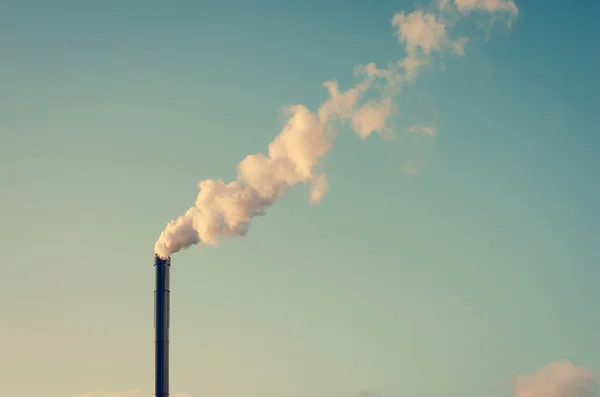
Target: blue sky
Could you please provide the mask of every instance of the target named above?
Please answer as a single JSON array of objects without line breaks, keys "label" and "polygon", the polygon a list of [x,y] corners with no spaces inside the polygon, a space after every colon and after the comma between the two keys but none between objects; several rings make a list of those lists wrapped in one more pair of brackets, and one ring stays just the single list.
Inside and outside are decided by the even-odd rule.
[{"label": "blue sky", "polygon": [[[561,359],[592,369],[600,368],[596,312],[600,218],[598,104],[600,58],[595,49],[597,4],[576,1],[565,11],[564,2],[523,0],[511,30],[500,17],[486,37],[475,15],[466,16],[457,29],[471,38],[462,57],[445,52],[443,71],[438,63],[421,71],[394,100],[396,111],[387,124],[401,139],[390,142],[371,135],[365,142],[343,127],[322,167],[329,177],[329,191],[318,207],[308,203],[308,188],[297,185],[263,217],[254,219],[248,236],[201,250],[197,246],[172,256],[171,390],[196,396],[351,397],[362,391],[380,390],[387,396],[503,396],[511,393],[499,383]],[[249,154],[264,151],[286,122],[281,107],[300,103],[315,111],[328,97],[322,82],[335,78],[343,90],[353,87],[355,65],[375,62],[381,67],[405,56],[391,23],[394,13],[415,10],[415,3],[400,1],[239,1],[123,2],[111,0],[84,4],[76,1],[27,1],[2,3],[0,15],[0,184],[0,245],[5,264],[0,284],[2,354],[0,378],[4,393],[22,397],[59,397],[140,389],[140,396],[153,393],[153,246],[164,225],[193,205],[200,179],[235,178],[237,163]],[[411,139],[408,128],[416,123],[435,126],[435,142]],[[408,162],[427,159],[414,176],[406,173]]]}]

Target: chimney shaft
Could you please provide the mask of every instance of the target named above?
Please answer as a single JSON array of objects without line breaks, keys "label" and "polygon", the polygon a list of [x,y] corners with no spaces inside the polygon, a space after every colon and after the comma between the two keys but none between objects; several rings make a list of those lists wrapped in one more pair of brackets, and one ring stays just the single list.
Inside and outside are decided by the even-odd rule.
[{"label": "chimney shaft", "polygon": [[155,391],[154,395],[157,397],[169,397],[169,332],[170,290],[169,284],[170,262],[170,258],[165,260],[156,255],[155,258],[156,282],[154,295],[155,305],[155,319],[154,323],[155,329]]}]

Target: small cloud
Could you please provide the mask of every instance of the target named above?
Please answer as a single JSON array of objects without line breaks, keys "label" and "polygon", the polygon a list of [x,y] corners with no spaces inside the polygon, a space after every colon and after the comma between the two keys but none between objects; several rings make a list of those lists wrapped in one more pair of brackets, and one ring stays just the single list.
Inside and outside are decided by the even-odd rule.
[{"label": "small cloud", "polygon": [[456,40],[451,42],[451,45],[454,53],[459,56],[464,56],[465,54],[464,50],[466,46],[469,41],[469,38],[465,37],[460,37],[460,38]]},{"label": "small cloud", "polygon": [[410,133],[422,136],[435,136],[436,134],[435,128],[431,125],[413,125],[408,128],[408,130]]},{"label": "small cloud", "polygon": [[404,70],[406,79],[409,80],[413,80],[416,78],[418,70],[429,63],[429,59],[424,56],[413,55],[407,57],[401,61],[399,63],[402,69]]},{"label": "small cloud", "polygon": [[518,9],[514,0],[454,0],[457,7],[460,12],[465,13],[476,11],[491,13],[508,13],[513,16],[518,15]]},{"label": "small cloud", "polygon": [[325,123],[336,117],[342,120],[348,119],[352,114],[355,106],[362,94],[369,88],[366,82],[360,83],[345,92],[340,92],[338,83],[335,81],[327,81],[322,85],[327,88],[330,96],[321,106],[318,110],[318,116],[321,123]]},{"label": "small cloud", "polygon": [[361,138],[365,139],[374,132],[377,132],[383,136],[386,136],[386,122],[392,111],[392,99],[388,97],[377,101],[370,101],[357,110],[352,117],[351,124],[352,128]]},{"label": "small cloud", "polygon": [[508,17],[508,28],[511,29],[513,24],[513,20],[517,17],[519,10],[514,0],[454,0],[458,12],[464,15],[471,13],[482,13],[489,14],[490,20],[484,28],[486,41],[489,39],[490,31],[495,22],[500,16],[504,15]]},{"label": "small cloud", "polygon": [[374,62],[371,62],[366,65],[358,65],[355,69],[355,73],[359,75],[363,75],[370,79],[378,79],[385,80],[389,87],[393,89],[398,89],[402,81],[400,74],[396,71],[392,65],[385,69],[378,68]]},{"label": "small cloud", "polygon": [[596,395],[596,386],[597,376],[593,370],[583,367],[573,365],[569,360],[563,360],[550,363],[532,373],[523,374],[518,376],[514,379],[512,387],[514,397],[591,397]]},{"label": "small cloud", "polygon": [[316,204],[320,202],[325,194],[327,190],[328,186],[327,182],[327,178],[325,174],[321,174],[313,180],[310,193],[310,201],[312,204]]},{"label": "small cloud", "polygon": [[441,46],[448,40],[446,32],[446,27],[444,23],[436,18],[436,15],[419,11],[414,11],[408,14],[403,11],[393,15],[392,25],[397,27],[397,35],[400,42],[405,44],[407,53],[412,55],[419,49],[427,56],[433,51],[440,50]]},{"label": "small cloud", "polygon": [[[396,13],[391,24],[397,28],[396,34],[399,41],[405,45],[405,49],[407,56],[399,62],[400,67],[404,69],[407,81],[415,78],[417,70],[423,66],[428,64],[433,53],[448,49],[458,56],[463,56],[465,47],[469,40],[467,37],[460,37],[454,40],[449,38],[447,31],[447,26],[446,21],[442,15],[437,15],[433,13],[425,13],[418,10],[407,14],[404,12]],[[438,5],[441,9],[449,7],[447,1],[440,1]]]}]

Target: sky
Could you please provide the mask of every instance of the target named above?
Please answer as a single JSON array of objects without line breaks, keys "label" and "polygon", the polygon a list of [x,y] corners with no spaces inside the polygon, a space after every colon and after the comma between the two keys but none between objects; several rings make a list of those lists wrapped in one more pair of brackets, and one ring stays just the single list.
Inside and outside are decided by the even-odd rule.
[{"label": "sky", "polygon": [[360,101],[392,100],[388,111],[370,114],[374,128],[361,136],[351,125],[363,102],[352,103],[333,123],[332,148],[313,169],[327,175],[328,187],[318,204],[310,202],[310,174],[252,221],[245,237],[220,239],[217,245],[196,245],[171,255],[171,392],[173,396],[264,397],[354,397],[358,395],[434,397],[586,397],[593,395],[600,358],[598,300],[600,213],[598,110],[599,104],[598,3],[521,0],[447,0],[445,4],[396,0],[219,1],[129,1],[22,0],[0,2],[0,220],[0,246],[4,261],[0,287],[0,383],[5,394],[20,397],[136,397],[153,394],[153,248],[165,225],[194,205],[201,179],[236,180],[239,162],[253,153],[264,153],[286,124],[290,105],[303,105],[315,116],[325,103],[337,103],[322,83],[335,80],[343,93],[368,79],[364,66],[373,62],[372,74],[398,78],[397,86],[380,77]]}]

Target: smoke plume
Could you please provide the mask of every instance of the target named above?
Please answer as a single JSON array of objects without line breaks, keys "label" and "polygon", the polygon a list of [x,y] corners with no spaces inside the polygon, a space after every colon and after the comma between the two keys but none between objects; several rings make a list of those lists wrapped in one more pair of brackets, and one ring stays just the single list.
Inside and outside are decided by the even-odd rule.
[{"label": "smoke plume", "polygon": [[[436,0],[428,7],[407,13],[403,11],[394,15],[392,21],[399,43],[404,46],[405,57],[379,69],[373,62],[356,67],[357,85],[345,91],[341,91],[336,81],[328,81],[323,84],[330,95],[315,112],[302,105],[289,106],[286,110],[288,120],[281,133],[269,144],[267,154],[260,153],[249,155],[237,165],[237,179],[231,182],[209,179],[201,181],[198,186],[200,190],[195,203],[185,214],[168,223],[155,245],[155,253],[163,258],[197,243],[213,245],[226,236],[241,236],[247,233],[250,220],[278,201],[290,187],[301,183],[310,185],[310,200],[314,205],[321,200],[327,190],[327,176],[318,170],[321,159],[332,149],[335,127],[346,123],[360,138],[365,139],[374,134],[386,139],[392,133],[387,122],[394,109],[393,100],[405,83],[414,79],[422,68],[432,64],[446,53],[463,56],[469,39],[465,37],[453,37],[451,30],[462,19],[475,14],[493,19],[505,14],[510,24],[518,10],[513,0]],[[375,99],[366,99],[366,92],[376,91]]]}]

